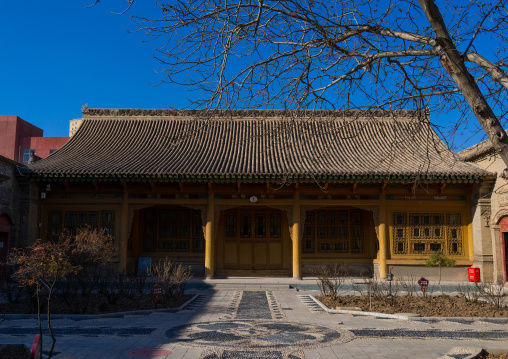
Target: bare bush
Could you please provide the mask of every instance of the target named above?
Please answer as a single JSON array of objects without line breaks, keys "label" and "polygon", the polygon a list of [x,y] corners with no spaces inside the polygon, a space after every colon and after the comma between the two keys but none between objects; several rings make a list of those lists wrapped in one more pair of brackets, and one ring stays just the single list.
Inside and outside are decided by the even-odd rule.
[{"label": "bare bush", "polygon": [[173,287],[176,295],[181,297],[184,293],[185,287],[187,283],[192,277],[193,275],[191,271],[190,267],[185,267],[180,263],[177,267],[173,267],[172,278],[174,286]]},{"label": "bare bush", "polygon": [[116,268],[111,268],[106,269],[103,274],[100,278],[98,284],[99,292],[105,296],[108,304],[117,304],[119,297],[132,297],[135,293],[133,282],[130,277],[121,272]]},{"label": "bare bush", "polygon": [[475,282],[474,286],[462,285],[457,286],[458,295],[473,302],[483,301],[495,306],[495,307],[499,308],[504,305],[504,301],[506,294],[504,288],[505,284],[491,284]]},{"label": "bare bush", "polygon": [[479,291],[477,286],[472,287],[466,284],[459,284],[457,287],[456,291],[459,293],[459,297],[461,297],[468,301],[475,303],[479,301],[481,296],[481,292]]},{"label": "bare bush", "polygon": [[401,290],[405,292],[407,296],[413,297],[413,296],[417,297],[419,292],[423,294],[420,290],[418,290],[419,287],[417,278],[413,275],[411,275],[407,277],[401,276],[400,281],[399,280]]},{"label": "bare bush", "polygon": [[346,268],[342,265],[334,264],[336,265],[323,266],[319,269],[314,272],[318,279],[318,285],[322,295],[330,297],[332,300],[336,300],[339,296],[340,289],[344,286],[348,273]]},{"label": "bare bush", "polygon": [[164,292],[162,296],[163,301],[169,301],[176,296],[180,296],[184,294],[185,285],[192,276],[190,268],[184,267],[181,263],[175,266],[171,262],[167,257],[166,259],[151,265],[151,272],[154,279],[164,287]]},{"label": "bare bush", "polygon": [[106,234],[105,230],[93,229],[87,226],[80,229],[75,236],[65,232],[60,239],[63,244],[68,250],[67,256],[72,264],[80,268],[77,272],[70,273],[61,287],[61,289],[58,293],[71,310],[76,313],[85,313],[88,307],[92,293],[99,291],[99,282],[104,273],[105,268],[110,262],[117,252],[117,249],[111,236]]},{"label": "bare bush", "polygon": [[0,281],[0,295],[6,298],[9,303],[17,303],[22,297],[28,295],[24,287],[20,285],[18,281],[13,275],[17,270],[15,266],[6,264],[5,267],[5,274]]}]

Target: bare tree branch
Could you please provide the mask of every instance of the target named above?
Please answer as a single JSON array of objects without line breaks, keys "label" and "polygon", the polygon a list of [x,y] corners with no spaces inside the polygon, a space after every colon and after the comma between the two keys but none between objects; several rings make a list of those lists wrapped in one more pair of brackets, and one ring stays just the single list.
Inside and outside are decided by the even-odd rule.
[{"label": "bare tree branch", "polygon": [[[477,131],[480,124],[502,158],[508,164],[508,140],[501,125],[506,123],[508,111],[508,78],[505,73],[508,44],[507,0],[498,0],[494,3],[471,0],[442,0],[437,7],[434,0],[403,0],[399,1],[363,0],[199,0],[176,0],[160,4],[161,14],[159,18],[133,16],[139,31],[144,32],[155,48],[155,57],[161,65],[162,83],[182,84],[197,94],[191,101],[191,108],[243,109],[387,109],[426,108],[434,114],[457,112],[458,120],[441,131],[453,143],[452,134],[466,130]],[[496,50],[485,49],[483,42],[500,44]]]}]

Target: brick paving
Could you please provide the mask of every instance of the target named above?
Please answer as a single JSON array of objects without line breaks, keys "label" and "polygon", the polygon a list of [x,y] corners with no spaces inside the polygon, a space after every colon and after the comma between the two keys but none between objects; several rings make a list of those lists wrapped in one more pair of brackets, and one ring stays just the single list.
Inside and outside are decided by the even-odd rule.
[{"label": "brick paving", "polygon": [[[92,358],[131,358],[137,349],[163,349],[172,351],[170,355],[152,358],[214,359],[225,358],[271,358],[314,359],[353,358],[357,359],[382,358],[441,358],[456,347],[474,348],[505,349],[508,353],[508,324],[491,322],[464,323],[450,320],[429,322],[369,317],[329,313],[314,306],[306,297],[319,294],[315,291],[296,291],[274,286],[263,290],[263,286],[252,285],[253,291],[241,288],[194,290],[189,291],[200,295],[194,303],[183,310],[173,313],[156,312],[142,315],[126,315],[122,317],[73,320],[68,318],[53,320],[53,327],[57,336],[56,358],[67,359]],[[36,331],[36,321],[32,319],[6,320],[0,324],[0,343],[19,343],[30,344]],[[45,335],[44,346],[47,350],[50,339]]]}]

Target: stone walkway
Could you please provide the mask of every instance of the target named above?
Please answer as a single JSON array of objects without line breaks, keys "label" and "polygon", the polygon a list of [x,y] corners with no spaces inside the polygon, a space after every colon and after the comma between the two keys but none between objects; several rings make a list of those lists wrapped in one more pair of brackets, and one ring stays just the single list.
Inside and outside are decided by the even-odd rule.
[{"label": "stone walkway", "polygon": [[[56,358],[155,358],[213,359],[226,358],[328,359],[339,358],[440,358],[450,353],[447,358],[464,358],[465,354],[450,354],[455,347],[471,348],[508,349],[508,325],[488,322],[462,323],[458,321],[421,322],[327,313],[314,303],[309,295],[317,295],[317,291],[271,290],[218,290],[209,289],[190,291],[199,294],[198,299],[185,309],[176,313],[155,312],[150,314],[84,320],[60,319],[52,321],[57,337]],[[35,319],[7,320],[0,324],[0,343],[30,343],[37,332]],[[45,336],[45,350],[50,340]]]}]

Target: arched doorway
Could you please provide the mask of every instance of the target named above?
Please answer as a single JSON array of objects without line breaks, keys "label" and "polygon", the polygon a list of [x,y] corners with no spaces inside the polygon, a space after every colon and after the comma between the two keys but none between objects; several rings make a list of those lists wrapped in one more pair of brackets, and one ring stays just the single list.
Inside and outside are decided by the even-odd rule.
[{"label": "arched doorway", "polygon": [[508,244],[508,216],[504,216],[499,222],[500,236],[501,261],[502,267],[503,277],[503,281],[506,282],[508,277],[507,272],[507,266]]},{"label": "arched doorway", "polygon": [[289,275],[291,267],[291,247],[286,216],[283,211],[267,207],[247,206],[221,211],[219,227],[217,234],[217,269],[219,274],[250,275]]}]

